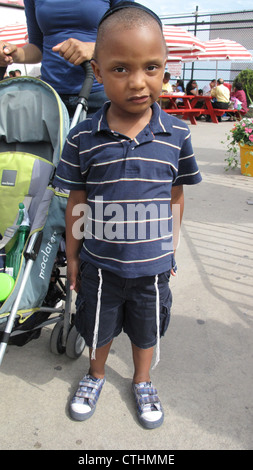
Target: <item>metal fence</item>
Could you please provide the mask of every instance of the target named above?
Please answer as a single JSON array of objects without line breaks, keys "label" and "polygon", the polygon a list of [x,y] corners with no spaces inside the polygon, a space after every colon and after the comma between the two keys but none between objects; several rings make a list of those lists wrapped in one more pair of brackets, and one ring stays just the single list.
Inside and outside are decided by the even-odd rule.
[{"label": "metal fence", "polygon": [[[241,44],[253,54],[253,37],[252,33],[253,23],[253,10],[243,11],[238,11],[214,13],[208,12],[200,13],[197,6],[195,12],[188,14],[165,16],[160,16],[163,24],[178,26],[188,30],[203,41],[219,38],[234,40]],[[215,77],[216,73],[216,61],[206,61],[196,62],[188,63],[183,65],[180,77],[187,81],[193,78],[198,81],[200,86]],[[253,69],[253,62],[229,61],[218,61],[218,75],[228,82],[232,83],[241,70],[249,69]]]}]

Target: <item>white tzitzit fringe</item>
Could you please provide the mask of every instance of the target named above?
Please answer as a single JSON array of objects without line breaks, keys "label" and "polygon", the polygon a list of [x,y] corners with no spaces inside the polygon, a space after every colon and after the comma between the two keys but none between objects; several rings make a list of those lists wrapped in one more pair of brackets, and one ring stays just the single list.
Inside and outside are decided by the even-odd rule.
[{"label": "white tzitzit fringe", "polygon": [[160,360],[160,300],[159,296],[158,279],[158,275],[156,275],[155,278],[155,284],[154,282],[156,293],[156,317],[157,335],[156,354],[156,358],[155,363],[152,368],[152,370],[156,367]]},{"label": "white tzitzit fringe", "polygon": [[95,360],[96,358],[96,353],[95,355],[98,337],[99,324],[100,314],[101,301],[102,285],[103,280],[102,277],[102,272],[100,268],[98,269],[99,283],[97,295],[97,300],[96,313],[94,330],[93,337],[91,360]]}]

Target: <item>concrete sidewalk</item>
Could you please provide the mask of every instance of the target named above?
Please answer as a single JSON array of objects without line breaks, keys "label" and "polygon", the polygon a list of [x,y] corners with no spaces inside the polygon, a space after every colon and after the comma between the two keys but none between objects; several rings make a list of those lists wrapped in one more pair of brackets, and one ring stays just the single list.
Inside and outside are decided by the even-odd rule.
[{"label": "concrete sidewalk", "polygon": [[75,422],[68,417],[68,402],[82,376],[88,367],[88,349],[84,350],[83,356],[73,362],[64,355],[54,356],[49,349],[50,327],[44,328],[39,339],[31,342],[24,347],[8,346],[0,371],[1,392],[0,409],[1,422],[0,435],[0,449],[79,450],[81,455],[85,450],[228,450],[247,450],[253,447],[252,427],[253,401],[252,394],[253,366],[252,362],[253,352],[252,330],[253,322],[253,206],[246,201],[253,200],[253,178],[241,176],[239,169],[233,172],[224,172],[224,146],[221,142],[233,123],[224,122],[217,124],[198,122],[197,126],[190,125],[194,149],[204,181],[196,186],[185,188],[185,211],[180,244],[177,254],[178,275],[171,283],[174,301],[171,323],[167,333],[161,342],[161,361],[152,374],[152,379],[158,390],[165,412],[165,420],[163,426],[155,430],[145,430],[138,424],[131,390],[132,360],[128,338],[123,333],[115,340],[107,363],[106,382],[93,417],[85,423]]}]

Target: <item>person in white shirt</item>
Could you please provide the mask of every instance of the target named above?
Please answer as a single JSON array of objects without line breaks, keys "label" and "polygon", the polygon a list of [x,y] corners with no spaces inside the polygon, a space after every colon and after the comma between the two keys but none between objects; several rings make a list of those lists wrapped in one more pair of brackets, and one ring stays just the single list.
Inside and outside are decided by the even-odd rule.
[{"label": "person in white shirt", "polygon": [[203,87],[203,95],[211,95],[211,90],[216,87],[216,79],[212,79],[214,80],[211,80],[211,82]]}]

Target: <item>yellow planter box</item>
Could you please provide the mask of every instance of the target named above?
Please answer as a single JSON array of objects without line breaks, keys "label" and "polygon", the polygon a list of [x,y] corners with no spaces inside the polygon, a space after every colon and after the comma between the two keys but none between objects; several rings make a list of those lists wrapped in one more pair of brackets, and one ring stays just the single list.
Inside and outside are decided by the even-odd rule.
[{"label": "yellow planter box", "polygon": [[240,151],[241,169],[241,173],[245,176],[253,176],[253,146],[250,146],[246,144],[240,144]]}]

